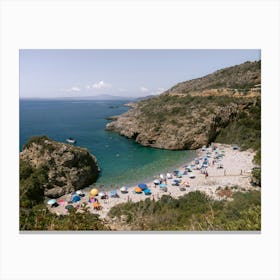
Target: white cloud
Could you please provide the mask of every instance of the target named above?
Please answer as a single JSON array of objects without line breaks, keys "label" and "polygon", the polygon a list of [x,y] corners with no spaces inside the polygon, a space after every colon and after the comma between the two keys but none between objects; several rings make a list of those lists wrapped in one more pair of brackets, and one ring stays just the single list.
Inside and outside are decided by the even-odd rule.
[{"label": "white cloud", "polygon": [[99,82],[92,85],[92,88],[97,89],[111,88],[111,84],[107,83],[106,83],[103,81],[99,81]]},{"label": "white cloud", "polygon": [[79,87],[73,87],[70,89],[74,92],[80,92],[81,91]]},{"label": "white cloud", "polygon": [[72,87],[64,90],[62,91],[71,92],[80,92],[81,90],[79,87],[75,86]]},{"label": "white cloud", "polygon": [[140,90],[143,92],[148,92],[150,90],[147,88],[142,86],[141,88],[140,86]]}]

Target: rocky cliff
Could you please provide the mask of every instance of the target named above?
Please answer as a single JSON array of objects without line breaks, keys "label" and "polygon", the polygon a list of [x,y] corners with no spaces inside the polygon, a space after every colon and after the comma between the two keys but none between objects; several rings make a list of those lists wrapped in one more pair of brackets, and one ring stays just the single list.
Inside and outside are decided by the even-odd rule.
[{"label": "rocky cliff", "polygon": [[261,65],[260,61],[256,62],[247,62],[242,64],[217,71],[214,73],[201,78],[178,84],[159,96],[138,102],[127,112],[119,116],[114,118],[112,122],[107,124],[106,129],[113,131],[132,139],[145,146],[174,150],[179,149],[195,149],[215,140],[220,131],[234,121],[245,114],[249,119],[253,106],[259,106],[261,93],[260,83],[261,79],[260,71]]},{"label": "rocky cliff", "polygon": [[[30,182],[30,178],[35,171],[37,180],[40,175],[45,176],[41,183],[43,183],[43,192],[46,197],[55,198],[78,189],[83,188],[95,182],[98,177],[99,171],[96,158],[86,149],[54,141],[45,136],[31,137],[20,154],[21,170],[21,182],[25,183],[27,178]],[[42,170],[41,174],[38,175],[38,169]],[[24,188],[29,186],[20,186]]]}]

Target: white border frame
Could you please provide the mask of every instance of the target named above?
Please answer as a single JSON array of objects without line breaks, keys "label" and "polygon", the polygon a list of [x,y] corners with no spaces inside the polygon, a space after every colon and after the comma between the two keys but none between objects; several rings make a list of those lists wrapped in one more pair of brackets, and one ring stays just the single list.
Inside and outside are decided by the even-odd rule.
[{"label": "white border frame", "polygon": [[[280,279],[279,264],[279,221],[279,124],[279,2],[275,0],[243,1],[108,1],[53,1],[1,0],[1,109],[0,113],[1,129],[1,195],[0,279],[89,279],[93,278],[106,279],[274,279]],[[90,235],[66,234],[20,234],[18,230],[18,117],[18,50],[30,48],[168,48],[232,48],[262,49],[262,168],[263,178],[262,201],[262,233],[256,235],[208,234],[201,235],[193,234],[182,235],[163,234],[159,235],[99,234]],[[145,259],[145,264],[138,265],[137,259]],[[73,243],[81,247],[77,250],[73,250]],[[56,248],[59,254],[52,254],[52,248]],[[98,258],[94,252],[98,250]]]}]

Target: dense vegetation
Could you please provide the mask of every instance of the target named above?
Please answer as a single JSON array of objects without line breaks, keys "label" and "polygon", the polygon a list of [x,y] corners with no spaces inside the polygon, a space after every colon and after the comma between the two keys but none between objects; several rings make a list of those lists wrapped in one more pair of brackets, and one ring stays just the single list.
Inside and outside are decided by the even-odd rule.
[{"label": "dense vegetation", "polygon": [[261,102],[260,98],[256,99],[256,100],[254,105],[245,110],[239,112],[236,117],[229,125],[222,129],[216,139],[217,142],[232,144],[237,144],[243,149],[247,149],[251,148],[255,150],[260,150],[261,146]]},{"label": "dense vegetation", "polygon": [[110,218],[116,217],[121,218],[125,217],[125,224],[128,224],[132,230],[171,230],[194,231],[210,230],[214,231],[229,230],[261,230],[261,205],[260,192],[256,191],[245,193],[238,192],[233,194],[232,201],[223,200],[219,201],[214,200],[202,193],[198,192],[192,192],[178,199],[175,199],[169,196],[164,196],[158,201],[154,201],[149,199],[135,203],[130,203],[120,204],[112,208],[109,213]]},{"label": "dense vegetation", "polygon": [[29,209],[21,208],[20,213],[20,230],[53,230],[57,231],[62,230],[73,230],[71,231],[80,230],[111,230],[100,220],[98,215],[92,214],[85,208],[82,213],[77,211],[76,209],[70,210],[68,215],[59,215],[52,213],[47,209],[45,205],[39,204]]},{"label": "dense vegetation", "polygon": [[44,186],[48,181],[48,176],[47,174],[48,170],[48,166],[42,165],[37,168],[32,167],[29,162],[21,159],[20,162],[20,207],[29,208],[39,203],[43,202],[44,198]]}]

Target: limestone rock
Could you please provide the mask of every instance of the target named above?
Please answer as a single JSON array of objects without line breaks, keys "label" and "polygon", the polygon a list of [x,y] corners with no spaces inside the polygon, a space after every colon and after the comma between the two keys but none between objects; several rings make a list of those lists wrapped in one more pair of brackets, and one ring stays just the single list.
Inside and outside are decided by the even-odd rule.
[{"label": "limestone rock", "polygon": [[99,174],[99,170],[96,158],[86,149],[54,141],[45,136],[32,137],[25,146],[20,154],[20,159],[29,163],[34,168],[38,168],[43,165],[47,169],[48,181],[44,186],[44,195],[51,198],[56,198],[65,194],[88,186],[96,181]]}]

